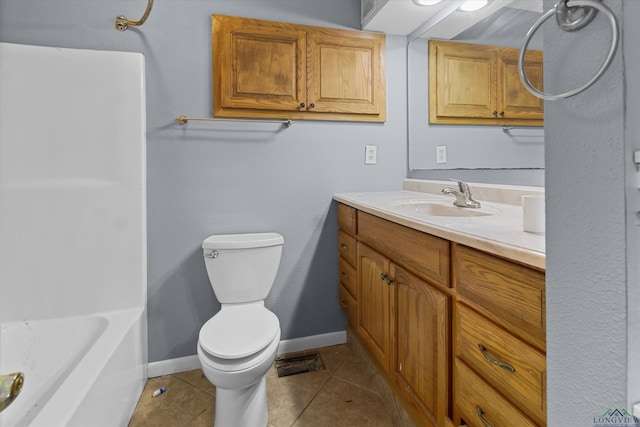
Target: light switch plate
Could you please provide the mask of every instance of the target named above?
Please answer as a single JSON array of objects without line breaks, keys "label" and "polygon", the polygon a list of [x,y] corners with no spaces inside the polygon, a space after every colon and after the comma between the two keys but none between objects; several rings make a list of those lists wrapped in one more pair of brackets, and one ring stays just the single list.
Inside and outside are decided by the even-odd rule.
[{"label": "light switch plate", "polygon": [[445,146],[436,146],[436,163],[438,164],[442,164],[447,163],[447,147]]},{"label": "light switch plate", "polygon": [[365,155],[365,164],[376,164],[377,162],[377,146],[373,145],[368,145],[366,146]]}]

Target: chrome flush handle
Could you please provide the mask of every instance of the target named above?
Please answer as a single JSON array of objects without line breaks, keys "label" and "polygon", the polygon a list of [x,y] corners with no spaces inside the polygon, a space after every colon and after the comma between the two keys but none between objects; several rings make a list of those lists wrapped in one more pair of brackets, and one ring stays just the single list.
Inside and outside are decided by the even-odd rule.
[{"label": "chrome flush handle", "polygon": [[219,254],[217,250],[207,250],[205,251],[204,252],[204,257],[207,258],[217,258]]}]

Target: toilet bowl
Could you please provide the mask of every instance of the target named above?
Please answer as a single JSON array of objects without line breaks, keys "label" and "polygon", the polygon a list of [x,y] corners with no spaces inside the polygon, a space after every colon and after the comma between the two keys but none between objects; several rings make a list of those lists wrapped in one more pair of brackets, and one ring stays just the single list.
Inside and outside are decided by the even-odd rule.
[{"label": "toilet bowl", "polygon": [[203,372],[209,381],[216,386],[216,400],[215,427],[261,427],[267,425],[268,419],[266,384],[265,376],[275,360],[281,333],[278,317],[264,306],[264,301],[270,290],[278,268],[283,242],[282,236],[276,233],[247,234],[210,236],[202,244],[208,274],[215,294],[221,304],[221,310],[204,324],[200,330],[197,351]]}]

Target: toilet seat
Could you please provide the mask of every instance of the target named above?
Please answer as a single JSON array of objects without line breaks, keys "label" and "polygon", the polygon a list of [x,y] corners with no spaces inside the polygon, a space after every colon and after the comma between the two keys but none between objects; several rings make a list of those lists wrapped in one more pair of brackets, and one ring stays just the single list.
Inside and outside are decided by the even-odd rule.
[{"label": "toilet seat", "polygon": [[223,306],[220,311],[204,324],[199,333],[199,344],[205,352],[216,358],[227,359],[234,364],[245,358],[255,355],[271,344],[279,333],[280,327],[277,316],[259,303]]}]

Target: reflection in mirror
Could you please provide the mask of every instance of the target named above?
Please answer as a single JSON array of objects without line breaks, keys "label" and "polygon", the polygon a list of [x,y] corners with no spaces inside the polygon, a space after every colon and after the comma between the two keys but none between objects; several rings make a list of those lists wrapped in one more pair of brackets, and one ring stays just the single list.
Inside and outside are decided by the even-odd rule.
[{"label": "reflection in mirror", "polygon": [[[526,127],[518,126],[505,131],[501,126],[479,125],[455,125],[429,124],[428,61],[428,41],[430,37],[436,38],[427,31],[423,36],[409,42],[407,52],[409,178],[448,179],[452,177],[473,182],[544,186],[544,129],[540,127]],[[503,7],[455,36],[451,41],[520,48],[527,32],[540,16],[542,7],[540,2],[540,12]],[[542,50],[541,30],[530,43],[530,49]],[[446,147],[446,163],[437,162],[444,160],[436,155],[438,147]]]}]

